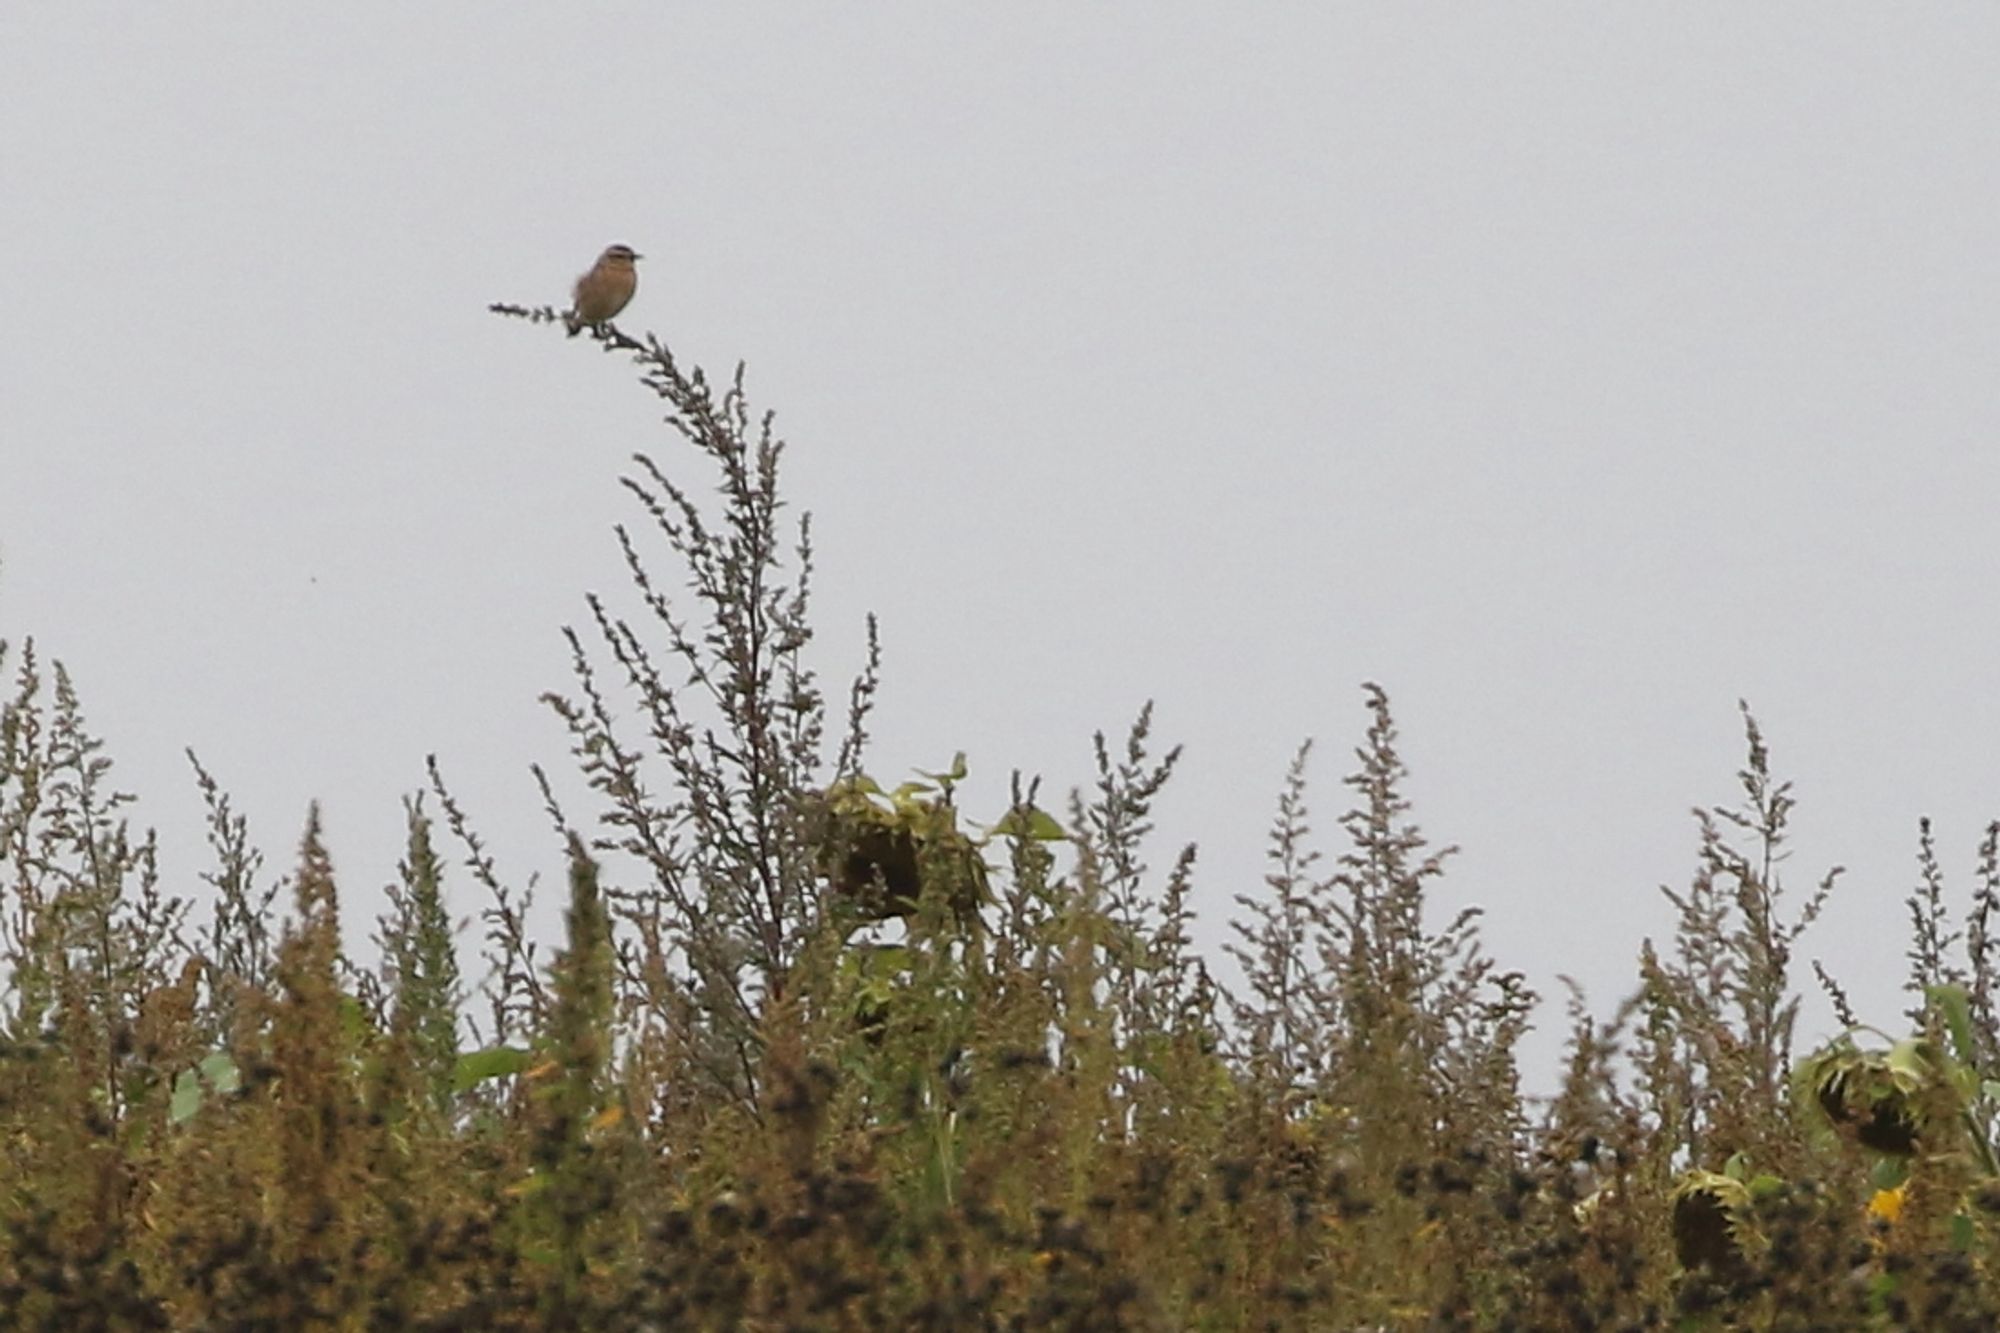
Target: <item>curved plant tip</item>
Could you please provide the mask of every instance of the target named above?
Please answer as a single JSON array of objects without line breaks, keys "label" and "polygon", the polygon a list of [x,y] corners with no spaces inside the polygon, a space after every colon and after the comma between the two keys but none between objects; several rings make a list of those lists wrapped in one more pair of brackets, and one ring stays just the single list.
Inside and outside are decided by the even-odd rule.
[{"label": "curved plant tip", "polygon": [[530,1063],[530,1053],[523,1048],[499,1046],[462,1054],[455,1062],[452,1082],[454,1092],[465,1092],[484,1081],[515,1075],[526,1070]]},{"label": "curved plant tip", "polygon": [[1067,840],[1068,835],[1057,820],[1047,812],[1030,804],[1012,809],[988,830],[987,838],[1021,838],[1032,841],[1051,842]]}]

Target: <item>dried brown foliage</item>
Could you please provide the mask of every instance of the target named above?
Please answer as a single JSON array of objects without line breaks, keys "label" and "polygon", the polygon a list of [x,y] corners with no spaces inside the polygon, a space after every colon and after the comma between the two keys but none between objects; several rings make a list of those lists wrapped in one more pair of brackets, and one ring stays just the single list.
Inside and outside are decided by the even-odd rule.
[{"label": "dried brown foliage", "polygon": [[[810,527],[784,520],[780,442],[735,381],[718,390],[659,345],[604,327],[593,339],[631,358],[717,489],[711,500],[642,455],[628,484],[645,522],[617,533],[635,599],[629,612],[592,597],[567,691],[549,694],[591,808],[574,818],[535,770],[567,852],[565,940],[546,960],[528,928],[528,894],[506,883],[434,763],[368,964],[350,958],[332,860],[310,818],[291,875],[273,880],[221,787],[197,765],[213,859],[202,907],[160,885],[152,833],[134,833],[66,675],[20,646],[0,735],[0,1328],[263,1329],[1942,1329],[1995,1327],[1991,1068],[1996,1046],[1990,928],[2000,833],[1987,832],[1972,911],[1956,926],[1926,824],[1912,901],[1913,1034],[1895,1046],[1860,1031],[1799,1064],[1793,951],[1834,884],[1830,874],[1793,908],[1780,878],[1791,799],[1749,714],[1740,803],[1700,811],[1693,879],[1671,893],[1673,937],[1640,949],[1633,997],[1605,1019],[1571,993],[1569,1053],[1555,1098],[1524,1097],[1515,1053],[1537,997],[1482,949],[1476,912],[1437,921],[1429,893],[1451,861],[1412,821],[1388,695],[1374,685],[1330,840],[1314,835],[1306,748],[1283,781],[1264,884],[1238,894],[1230,989],[1193,946],[1194,848],[1153,869],[1153,811],[1180,758],[1156,748],[1149,707],[1118,745],[1096,738],[1097,781],[1054,818],[1024,781],[988,829],[958,811],[961,766],[885,791],[863,773],[878,657],[873,628],[842,719],[809,665]],[[449,903],[468,890],[482,897],[484,1014],[469,1011]],[[553,328],[555,311],[500,309]]]}]

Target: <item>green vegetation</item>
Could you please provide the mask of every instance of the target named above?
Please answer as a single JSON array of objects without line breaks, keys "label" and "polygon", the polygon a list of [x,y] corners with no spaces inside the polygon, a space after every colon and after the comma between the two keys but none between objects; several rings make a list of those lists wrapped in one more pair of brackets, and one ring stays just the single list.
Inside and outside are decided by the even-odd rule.
[{"label": "green vegetation", "polygon": [[[1449,861],[1412,823],[1388,696],[1374,685],[1330,841],[1312,829],[1305,748],[1280,789],[1264,884],[1235,898],[1235,985],[1221,986],[1191,945],[1192,847],[1155,869],[1150,809],[1177,766],[1143,710],[1121,743],[1097,737],[1095,786],[1050,806],[1018,779],[1008,809],[960,811],[964,761],[887,790],[865,770],[878,651],[833,705],[807,661],[812,541],[779,500],[781,444],[735,382],[718,390],[659,346],[600,329],[599,342],[632,355],[718,491],[699,500],[643,455],[627,485],[646,522],[617,532],[640,612],[630,619],[593,597],[567,691],[549,696],[593,805],[572,813],[535,769],[567,855],[566,938],[546,965],[528,940],[526,893],[502,881],[437,765],[409,803],[402,871],[367,958],[355,957],[315,815],[287,877],[271,877],[226,794],[196,765],[209,816],[207,889],[184,897],[160,883],[154,835],[135,833],[67,676],[26,642],[3,654],[12,683],[0,713],[0,1323],[6,1329],[1989,1329],[2000,1325],[1994,910],[2000,902],[2000,827],[1988,830],[1961,926],[1923,828],[1906,1032],[1863,1029],[1823,975],[1849,1034],[1821,1052],[1795,1053],[1794,947],[1835,886],[1831,875],[1794,901],[1778,876],[1792,802],[1751,719],[1738,800],[1706,812],[1671,939],[1641,948],[1632,997],[1603,1019],[1573,995],[1560,1093],[1524,1098],[1515,1055],[1537,996],[1482,950],[1476,914],[1428,921],[1425,896]],[[462,978],[448,903],[481,902],[478,987]],[[553,311],[499,310],[552,327]]]}]

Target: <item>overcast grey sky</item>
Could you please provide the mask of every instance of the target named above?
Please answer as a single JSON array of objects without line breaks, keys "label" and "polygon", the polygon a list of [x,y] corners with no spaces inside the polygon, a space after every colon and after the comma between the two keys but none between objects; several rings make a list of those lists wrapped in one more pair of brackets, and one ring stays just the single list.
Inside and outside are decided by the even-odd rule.
[{"label": "overcast grey sky", "polygon": [[633,513],[614,481],[637,448],[685,466],[625,363],[483,310],[489,301],[553,302],[606,242],[644,251],[640,294],[621,322],[720,372],[745,358],[756,403],[779,410],[793,501],[817,516],[822,664],[833,687],[860,661],[863,614],[881,614],[888,661],[873,767],[887,777],[970,752],[972,812],[997,814],[1010,767],[1083,781],[1093,728],[1119,733],[1146,697],[1188,760],[1160,813],[1159,865],[1198,838],[1208,938],[1257,876],[1277,785],[1295,744],[1315,735],[1318,825],[1331,843],[1365,678],[1391,690],[1426,832],[1464,847],[1436,906],[1486,905],[1490,948],[1546,991],[1572,972],[1606,1012],[1630,984],[1641,937],[1671,928],[1656,887],[1692,870],[1692,805],[1731,798],[1747,696],[1800,796],[1796,889],[1840,861],[1852,877],[1801,952],[1826,959],[1880,1023],[1894,1020],[1917,816],[1931,813],[1961,895],[1982,824],[2000,812],[2000,694],[1995,678],[2000,408],[2000,10],[1974,5],[1376,6],[603,6],[579,8],[7,5],[0,28],[0,634],[65,660],[184,890],[202,863],[198,803],[180,750],[196,747],[282,867],[318,797],[355,926],[399,854],[400,801],[435,750],[515,879],[557,863],[525,766],[563,761],[563,736],[535,697],[568,679],[558,628],[623,581],[609,524]]}]

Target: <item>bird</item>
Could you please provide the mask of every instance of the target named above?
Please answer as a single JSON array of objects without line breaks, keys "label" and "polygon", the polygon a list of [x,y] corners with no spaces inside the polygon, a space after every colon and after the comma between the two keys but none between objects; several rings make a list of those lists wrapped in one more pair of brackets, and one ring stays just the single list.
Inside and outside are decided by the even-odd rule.
[{"label": "bird", "polygon": [[573,291],[572,308],[564,315],[570,337],[576,336],[585,325],[599,325],[609,320],[623,310],[635,293],[637,279],[634,264],[641,256],[625,244],[613,244],[605,249],[590,270],[578,278]]}]

